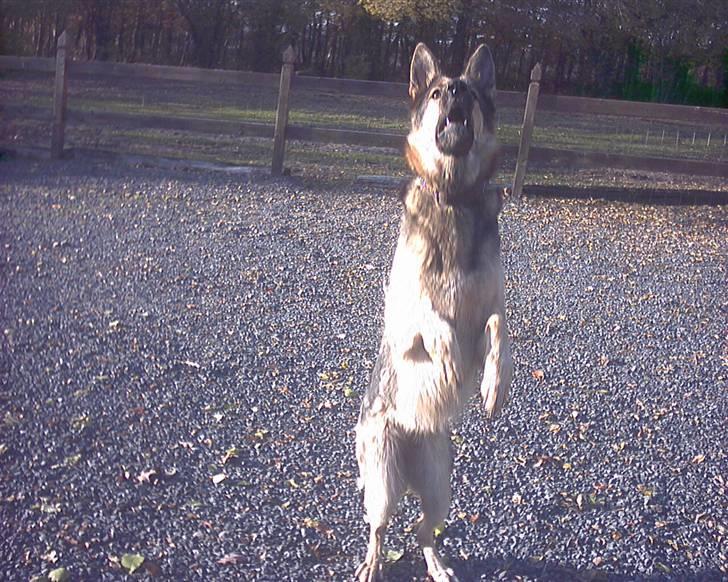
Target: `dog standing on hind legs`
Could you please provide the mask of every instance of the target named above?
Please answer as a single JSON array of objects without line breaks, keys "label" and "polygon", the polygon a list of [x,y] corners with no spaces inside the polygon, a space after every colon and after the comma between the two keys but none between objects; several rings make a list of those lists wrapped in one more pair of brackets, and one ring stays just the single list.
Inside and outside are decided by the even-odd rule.
[{"label": "dog standing on hind legs", "polygon": [[506,401],[513,371],[505,316],[504,283],[497,218],[500,207],[499,194],[485,188],[495,169],[497,152],[494,123],[495,74],[491,53],[484,44],[476,50],[458,79],[442,75],[435,57],[424,44],[416,46],[410,70],[411,130],[407,138],[406,159],[416,175],[403,192],[403,217],[386,293],[383,337],[369,387],[363,399],[356,431],[356,451],[370,536],[366,557],[355,573],[360,582],[372,581],[380,575],[383,538],[387,524],[402,495],[409,489],[421,499],[422,512],[417,535],[430,577],[438,582],[455,579],[434,548],[434,529],[449,513],[452,458],[450,447],[450,424],[473,394],[480,369],[484,371],[480,387],[487,415],[498,414]]}]

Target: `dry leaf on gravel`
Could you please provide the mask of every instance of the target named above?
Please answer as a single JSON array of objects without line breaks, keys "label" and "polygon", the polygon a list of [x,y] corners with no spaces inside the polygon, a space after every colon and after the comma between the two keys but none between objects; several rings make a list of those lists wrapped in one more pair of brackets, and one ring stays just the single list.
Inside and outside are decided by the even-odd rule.
[{"label": "dry leaf on gravel", "polygon": [[222,557],[221,559],[217,560],[217,563],[224,566],[230,565],[234,565],[242,562],[243,558],[242,554],[234,553],[229,553]]}]

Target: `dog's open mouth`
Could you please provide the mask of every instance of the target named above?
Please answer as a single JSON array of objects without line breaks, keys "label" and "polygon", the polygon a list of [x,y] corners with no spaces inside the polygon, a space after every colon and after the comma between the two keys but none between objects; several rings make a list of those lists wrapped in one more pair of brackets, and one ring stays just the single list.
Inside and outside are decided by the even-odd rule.
[{"label": "dog's open mouth", "polygon": [[438,148],[443,154],[455,156],[462,156],[468,154],[473,142],[473,133],[469,119],[464,110],[458,106],[453,106],[446,115],[443,115],[437,127],[436,142]]}]

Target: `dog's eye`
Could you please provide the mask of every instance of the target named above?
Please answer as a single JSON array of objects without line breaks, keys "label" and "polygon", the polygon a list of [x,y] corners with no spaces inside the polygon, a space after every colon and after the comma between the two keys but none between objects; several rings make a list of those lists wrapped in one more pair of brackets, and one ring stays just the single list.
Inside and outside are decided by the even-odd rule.
[{"label": "dog's eye", "polygon": [[440,98],[441,94],[441,93],[440,89],[436,89],[432,92],[431,97],[432,99],[436,100]]}]

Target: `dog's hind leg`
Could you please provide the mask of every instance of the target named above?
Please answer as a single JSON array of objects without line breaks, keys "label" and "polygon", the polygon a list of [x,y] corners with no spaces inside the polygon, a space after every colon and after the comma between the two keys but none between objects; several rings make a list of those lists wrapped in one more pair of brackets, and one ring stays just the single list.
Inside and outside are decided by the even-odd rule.
[{"label": "dog's hind leg", "polygon": [[457,580],[452,570],[446,567],[434,545],[434,531],[446,518],[449,512],[451,491],[450,484],[450,476],[452,465],[449,433],[440,432],[419,436],[415,442],[410,445],[412,449],[407,461],[406,472],[409,485],[421,500],[422,511],[417,534],[418,542],[423,552],[429,576],[436,582],[451,582]]},{"label": "dog's hind leg", "polygon": [[381,416],[373,415],[361,420],[357,428],[357,446],[360,469],[360,484],[364,489],[364,504],[366,519],[370,527],[369,542],[365,559],[358,567],[355,575],[358,582],[371,582],[380,576],[382,546],[387,525],[406,487],[398,466],[399,440],[400,436]]}]

